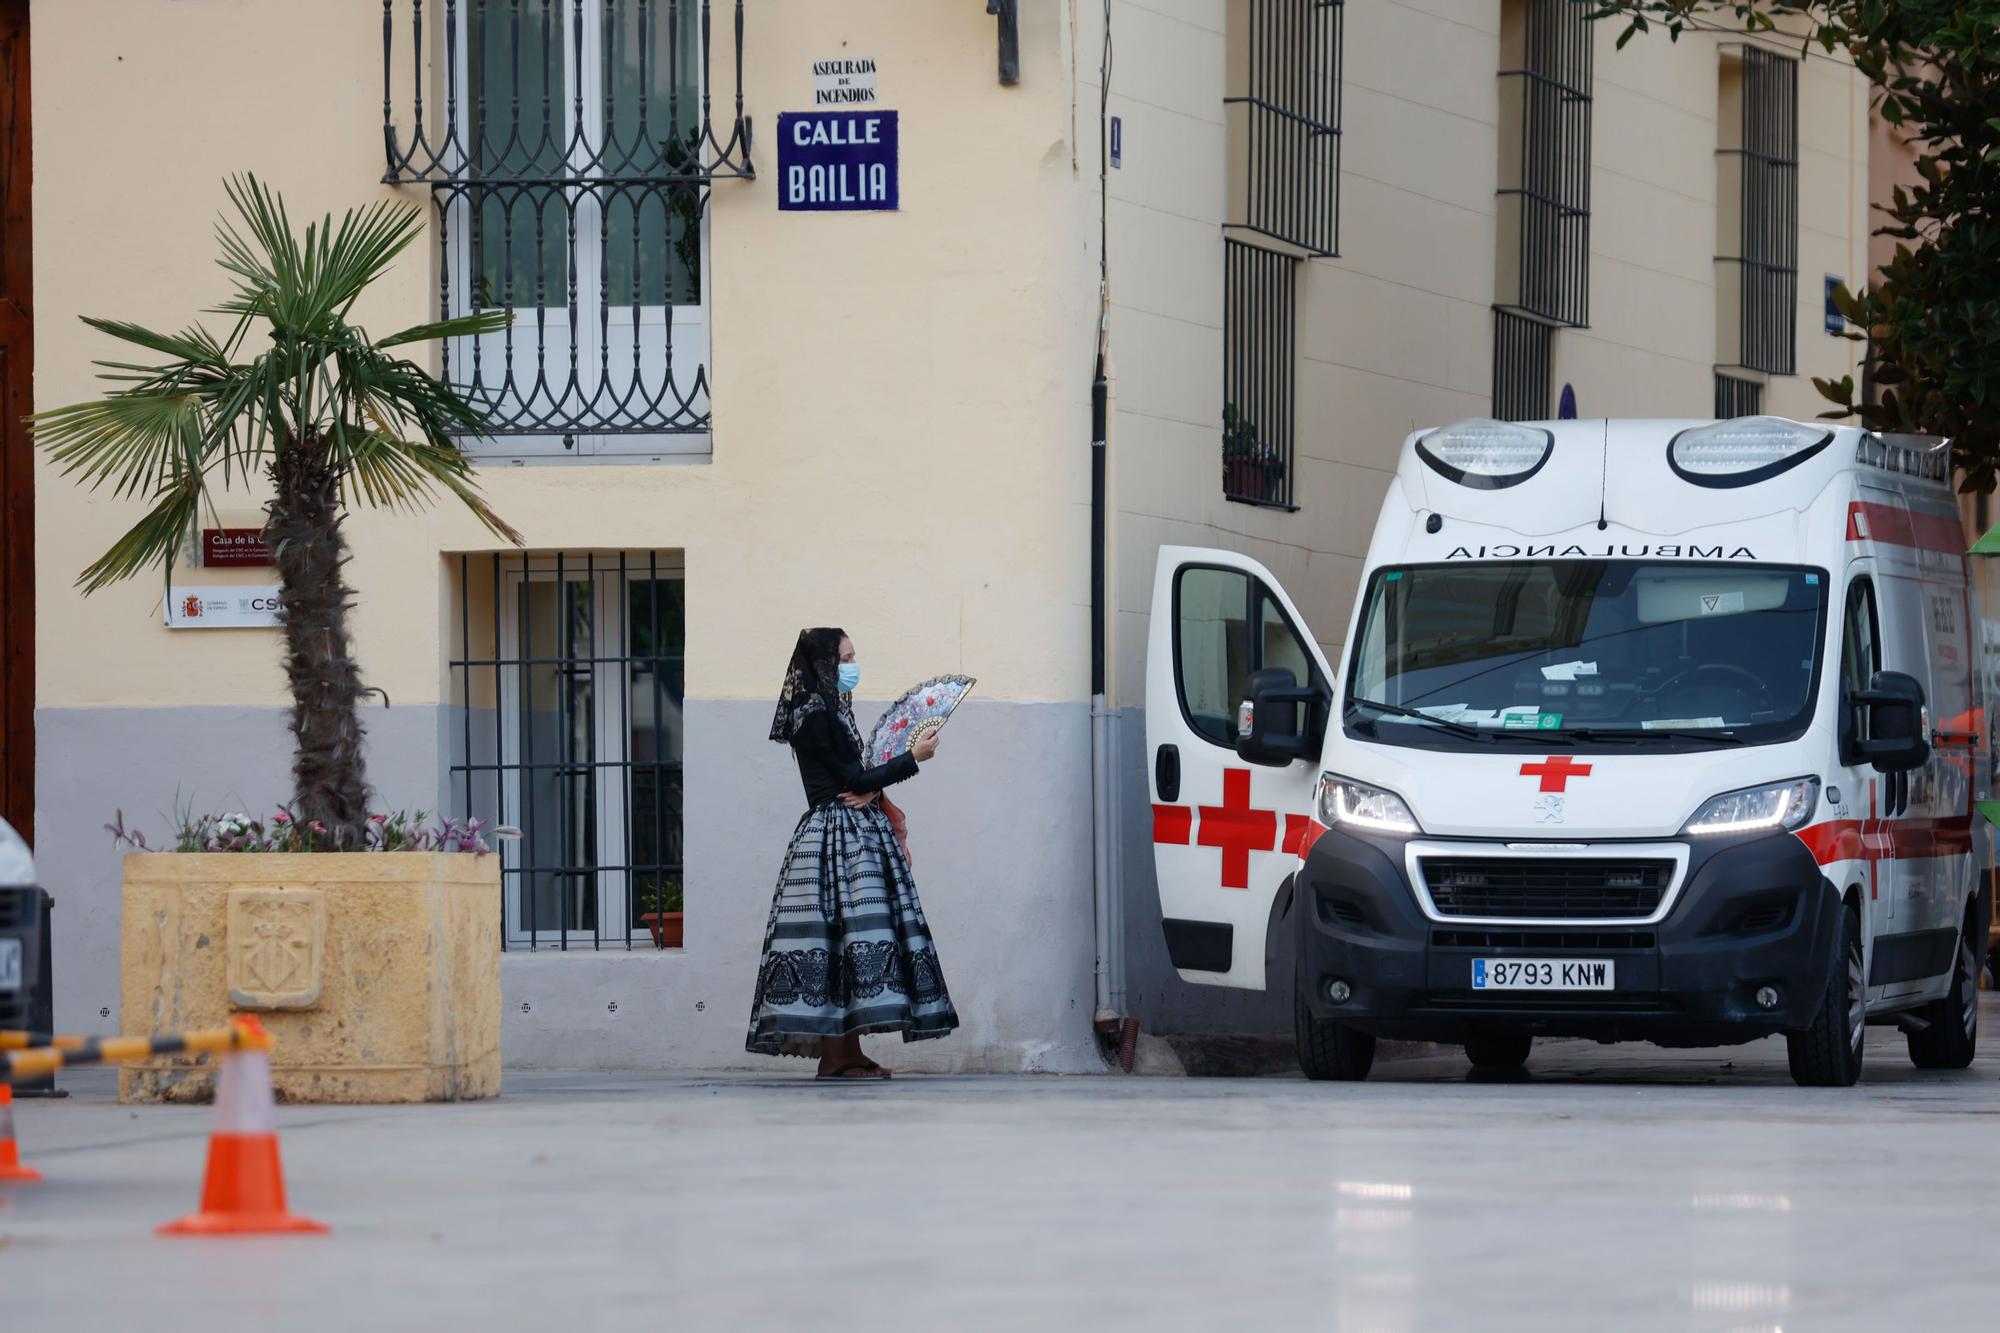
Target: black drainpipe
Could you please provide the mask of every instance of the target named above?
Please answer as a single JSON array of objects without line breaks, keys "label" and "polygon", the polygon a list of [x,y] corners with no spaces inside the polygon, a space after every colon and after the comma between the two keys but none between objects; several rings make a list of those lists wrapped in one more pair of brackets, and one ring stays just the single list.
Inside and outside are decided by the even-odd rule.
[{"label": "black drainpipe", "polygon": [[1091,395],[1091,708],[1094,930],[1096,947],[1094,1027],[1110,1054],[1127,1073],[1133,1067],[1138,1025],[1123,1013],[1122,950],[1123,911],[1115,881],[1114,833],[1116,804],[1113,768],[1115,753],[1107,683],[1108,615],[1106,604],[1108,386],[1106,356],[1108,333],[1108,106],[1112,67],[1110,3],[1106,0],[1100,108],[1100,282]]},{"label": "black drainpipe", "polygon": [[1091,572],[1091,692],[1094,697],[1106,695],[1107,620],[1105,610],[1108,385],[1102,352],[1096,359],[1091,395],[1092,451]]}]

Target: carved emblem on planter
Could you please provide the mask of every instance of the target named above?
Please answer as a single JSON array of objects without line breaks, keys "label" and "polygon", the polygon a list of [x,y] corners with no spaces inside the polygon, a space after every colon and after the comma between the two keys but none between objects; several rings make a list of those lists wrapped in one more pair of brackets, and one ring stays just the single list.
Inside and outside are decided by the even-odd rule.
[{"label": "carved emblem on planter", "polygon": [[259,1009],[307,1008],[317,1003],[321,992],[326,922],[325,894],[318,890],[282,891],[244,888],[228,893],[227,920],[227,982],[230,1001],[237,1007]]}]

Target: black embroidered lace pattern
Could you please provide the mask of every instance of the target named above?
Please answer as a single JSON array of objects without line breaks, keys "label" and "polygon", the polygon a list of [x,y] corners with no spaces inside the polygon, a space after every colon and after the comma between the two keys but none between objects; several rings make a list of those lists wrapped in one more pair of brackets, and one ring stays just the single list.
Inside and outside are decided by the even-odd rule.
[{"label": "black embroidered lace pattern", "polygon": [[938,1002],[947,996],[935,951],[925,949],[912,952],[891,941],[860,941],[848,944],[837,954],[823,947],[775,952],[767,957],[759,979],[757,1007],[767,1004],[786,1006],[802,1002],[815,1008],[827,1006],[849,1007],[855,1000],[873,1000],[891,991],[916,1005]]}]

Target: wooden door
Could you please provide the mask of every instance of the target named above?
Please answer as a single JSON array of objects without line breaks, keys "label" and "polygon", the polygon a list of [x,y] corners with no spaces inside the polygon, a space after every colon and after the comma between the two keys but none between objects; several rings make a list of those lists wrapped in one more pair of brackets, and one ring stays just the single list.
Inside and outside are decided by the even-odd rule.
[{"label": "wooden door", "polygon": [[31,162],[29,54],[29,0],[0,0],[0,816],[33,841],[35,607],[33,458],[24,418],[32,411]]}]

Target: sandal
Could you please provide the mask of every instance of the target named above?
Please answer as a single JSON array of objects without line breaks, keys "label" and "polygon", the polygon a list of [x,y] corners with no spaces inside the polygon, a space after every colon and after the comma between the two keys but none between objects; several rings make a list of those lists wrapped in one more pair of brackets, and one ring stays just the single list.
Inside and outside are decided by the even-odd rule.
[{"label": "sandal", "polygon": [[861,1062],[880,1079],[887,1080],[893,1077],[893,1071],[883,1066],[876,1061],[864,1055]]},{"label": "sandal", "polygon": [[852,1082],[867,1081],[878,1081],[886,1079],[889,1075],[878,1066],[863,1062],[851,1062],[840,1067],[831,1073],[819,1073],[815,1075],[816,1081]]}]

